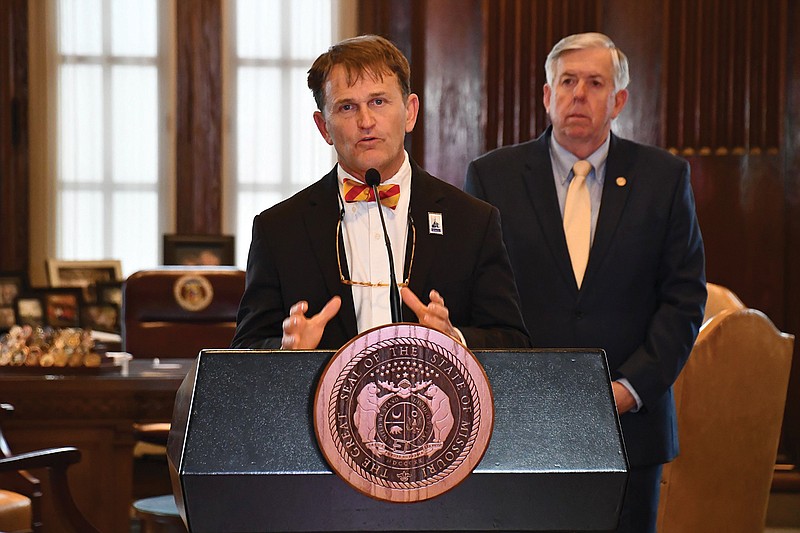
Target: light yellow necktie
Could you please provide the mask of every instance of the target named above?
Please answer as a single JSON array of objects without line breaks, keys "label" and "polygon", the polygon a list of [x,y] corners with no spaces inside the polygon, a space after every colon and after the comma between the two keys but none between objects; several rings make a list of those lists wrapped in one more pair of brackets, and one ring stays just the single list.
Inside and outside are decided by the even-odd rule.
[{"label": "light yellow necktie", "polygon": [[591,231],[591,203],[586,178],[592,169],[592,165],[587,161],[581,160],[576,162],[573,168],[574,176],[568,188],[565,205],[563,222],[566,239],[574,274],[578,287],[581,287],[589,256]]}]

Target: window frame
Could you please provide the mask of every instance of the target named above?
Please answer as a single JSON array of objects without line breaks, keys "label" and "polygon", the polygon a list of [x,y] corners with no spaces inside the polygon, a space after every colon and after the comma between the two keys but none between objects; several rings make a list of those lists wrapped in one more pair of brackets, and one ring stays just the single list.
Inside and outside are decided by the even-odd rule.
[{"label": "window frame", "polygon": [[[238,196],[242,189],[238,179],[237,147],[237,137],[235,129],[237,125],[237,67],[242,66],[261,66],[267,64],[294,67],[310,68],[312,59],[288,61],[282,58],[271,60],[241,60],[236,57],[235,32],[235,1],[223,2],[222,58],[223,88],[223,186],[223,233],[237,235],[235,253],[237,266],[245,269],[244,259],[250,246],[251,234],[249,230],[244,234],[238,230]],[[357,35],[358,7],[358,0],[332,0],[332,44],[345,38]],[[279,183],[269,186],[259,184],[245,185],[244,189],[256,192],[276,192],[279,197],[278,201],[284,200],[299,190],[320,179],[322,175],[308,176],[308,181],[301,184],[285,178]],[[309,89],[304,94],[291,96],[314,100]],[[284,90],[288,91],[291,84],[287,81],[288,77],[282,77]],[[313,118],[310,112],[307,118],[308,124],[313,125]],[[283,165],[288,166],[288,156],[283,154]],[[331,161],[331,168],[336,160],[334,152]],[[272,205],[262,205],[261,211]],[[320,136],[319,143],[325,143]]]}]

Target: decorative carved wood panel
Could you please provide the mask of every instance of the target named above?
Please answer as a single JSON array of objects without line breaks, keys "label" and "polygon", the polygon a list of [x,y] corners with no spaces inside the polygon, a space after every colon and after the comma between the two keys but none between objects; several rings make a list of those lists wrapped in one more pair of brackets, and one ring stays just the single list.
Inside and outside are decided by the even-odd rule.
[{"label": "decorative carved wood panel", "polygon": [[29,175],[28,122],[28,25],[27,0],[10,0],[0,3],[0,90],[0,243],[3,251],[0,255],[0,270],[26,271],[28,266],[29,245],[28,200],[29,196],[28,179]]},{"label": "decorative carved wood panel", "polygon": [[666,88],[662,126],[666,146],[685,154],[711,154],[778,153],[783,131],[783,113],[785,69],[786,64],[787,0],[764,2],[760,0],[671,0],[667,5],[667,25],[664,42],[664,84]]},{"label": "decorative carved wood panel", "polygon": [[486,102],[485,149],[489,150],[499,146],[525,141],[541,133],[548,123],[542,103],[543,87],[546,82],[544,65],[547,54],[556,42],[569,34],[588,31],[598,31],[601,25],[602,2],[589,2],[582,0],[484,0],[483,6],[485,26]]},{"label": "decorative carved wood panel", "polygon": [[177,233],[217,235],[221,233],[222,176],[222,118],[221,32],[222,28],[220,0],[177,1],[177,35],[178,63],[177,68],[176,209]]}]

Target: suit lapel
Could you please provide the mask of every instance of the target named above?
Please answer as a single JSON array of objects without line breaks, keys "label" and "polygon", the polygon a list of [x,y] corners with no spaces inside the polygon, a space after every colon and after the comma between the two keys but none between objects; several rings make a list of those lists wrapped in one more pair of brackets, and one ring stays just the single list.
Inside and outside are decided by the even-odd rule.
[{"label": "suit lapel", "polygon": [[[612,133],[606,165],[601,205],[593,242],[591,249],[584,282],[590,284],[592,279],[607,253],[628,198],[634,178],[629,171],[631,158],[625,141],[621,140]],[[623,185],[617,183],[618,178],[625,179],[620,181]]]},{"label": "suit lapel", "polygon": [[[446,211],[446,198],[442,191],[435,187],[435,179],[411,160],[412,170],[411,193],[411,214],[416,232],[416,243],[409,284],[409,288],[423,301],[427,301],[427,294],[419,293],[424,289],[433,264],[440,248],[438,240],[443,238],[439,235],[434,235],[429,232],[429,226],[428,213],[441,213],[443,230],[447,231],[448,218]],[[410,240],[406,250],[406,264],[409,264],[412,248]],[[405,307],[404,312],[405,317],[414,317],[412,312]]]},{"label": "suit lapel", "polygon": [[551,127],[546,132],[533,142],[529,158],[522,176],[529,196],[531,206],[534,212],[543,236],[557,264],[558,269],[567,283],[572,285],[577,290],[563,228],[563,219],[560,211],[558,198],[554,182],[552,166],[549,150]]},{"label": "suit lapel", "polygon": [[[338,189],[337,166],[321,180],[319,185],[310,196],[308,211],[304,219],[307,235],[317,261],[317,265],[322,275],[331,297],[335,295],[340,295],[342,299],[342,305],[335,319],[340,320],[349,339],[357,334],[357,326],[351,287],[340,282],[336,253],[336,224],[340,216],[340,207],[338,201]],[[346,257],[342,253],[341,260],[343,269],[346,268]]]}]

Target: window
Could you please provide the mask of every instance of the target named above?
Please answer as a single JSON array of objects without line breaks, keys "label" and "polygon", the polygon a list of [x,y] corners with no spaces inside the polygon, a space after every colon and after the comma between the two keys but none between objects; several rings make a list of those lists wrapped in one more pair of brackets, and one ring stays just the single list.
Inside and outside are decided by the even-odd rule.
[{"label": "window", "polygon": [[150,268],[160,263],[159,246],[165,223],[163,194],[166,154],[166,45],[165,30],[169,2],[156,0],[54,0],[56,28],[56,119],[55,256],[61,259],[121,259],[125,276],[142,268]]},{"label": "window", "polygon": [[[44,275],[34,270],[48,257],[69,260],[120,259],[124,276],[161,264],[162,234],[174,232],[175,183],[174,176],[175,152],[173,122],[176,66],[175,11],[178,0],[48,0],[30,3],[31,50],[32,182],[32,275],[38,283]],[[306,85],[306,73],[313,59],[341,37],[354,34],[356,0],[219,0],[223,9],[225,124],[222,134],[226,177],[223,186],[223,233],[236,234],[238,266],[245,267],[253,216],[319,178],[334,165],[333,151],[320,137],[313,122],[314,101]]]},{"label": "window", "polygon": [[306,82],[307,72],[316,57],[349,32],[338,22],[345,19],[354,20],[344,2],[311,0],[235,0],[228,15],[229,47],[226,89],[230,129],[226,133],[228,187],[235,192],[228,195],[228,223],[237,237],[236,263],[241,267],[245,267],[254,216],[323,176],[335,164],[335,154],[320,135],[312,119],[316,106]]}]

